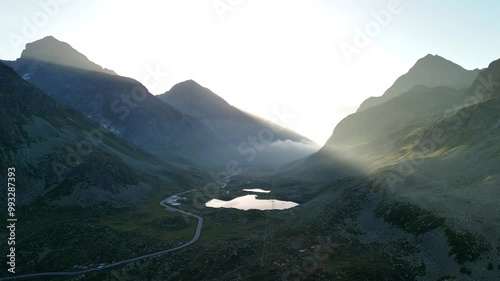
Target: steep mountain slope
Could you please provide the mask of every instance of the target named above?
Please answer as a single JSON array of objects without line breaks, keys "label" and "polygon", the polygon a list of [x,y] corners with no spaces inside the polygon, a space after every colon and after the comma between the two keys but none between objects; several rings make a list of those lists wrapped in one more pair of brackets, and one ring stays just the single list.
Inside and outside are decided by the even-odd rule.
[{"label": "steep mountain slope", "polygon": [[392,135],[400,133],[401,131],[410,132],[414,129],[438,118],[446,112],[459,108],[470,91],[456,90],[446,87],[438,87],[430,88],[423,86],[416,86],[409,91],[384,103],[350,115],[343,119],[335,128],[330,138],[318,152],[298,162],[282,169],[296,178],[302,177],[310,179],[314,178],[318,181],[340,178],[348,176],[359,175],[372,171],[381,165],[380,159],[376,160],[371,157],[375,150],[377,155],[386,155],[394,147]]},{"label": "steep mountain slope", "polygon": [[467,70],[456,64],[437,55],[430,55],[430,54],[417,61],[417,63],[405,74],[398,78],[392,86],[380,97],[372,97],[364,101],[359,107],[358,112],[365,110],[370,107],[383,103],[401,94],[406,92],[415,86],[422,85],[429,87],[434,87],[443,86],[453,88],[458,90],[469,87],[479,73],[479,70]]},{"label": "steep mountain slope", "polygon": [[[411,131],[415,128],[442,116],[446,112],[461,107],[465,98],[470,95],[475,83],[483,78],[477,76],[478,70],[468,71],[453,63],[438,56],[428,55],[418,61],[408,73],[400,77],[392,87],[388,89],[383,97],[377,99],[377,103],[348,116],[337,125],[331,137],[319,151],[296,165],[288,168],[289,173],[308,177],[315,172],[322,171],[322,175],[318,180],[331,177],[341,177],[347,175],[357,175],[372,171],[383,164],[370,158],[371,153],[376,150],[382,155],[393,147],[391,136],[400,131]],[[466,83],[468,88],[456,90],[458,88],[465,87]],[[406,92],[399,92],[410,87]],[[333,166],[338,168],[332,171]],[[440,76],[444,80],[439,80]]]},{"label": "steep mountain slope", "polygon": [[[244,151],[242,143],[249,142],[249,138],[258,137],[264,133],[269,134],[264,142],[260,141],[265,146],[251,163],[256,164],[280,165],[306,156],[316,151],[319,147],[307,138],[280,126],[271,124],[270,122],[242,111],[232,106],[223,99],[208,89],[201,86],[194,81],[190,80],[178,84],[172,87],[172,89],[164,94],[157,96],[162,100],[188,115],[193,116],[203,123],[223,142],[227,144],[226,148],[230,148],[230,151]],[[217,153],[225,153],[222,150]]]},{"label": "steep mountain slope", "polygon": [[[15,255],[18,262],[15,271],[17,276],[33,272],[62,271],[76,270],[174,247],[187,238],[186,231],[191,222],[165,210],[157,203],[170,194],[199,187],[211,181],[206,173],[191,167],[164,162],[117,137],[73,110],[59,104],[40,90],[19,77],[12,68],[0,62],[0,181],[7,185],[7,167],[15,167],[15,182],[10,180],[15,186],[15,227],[17,234]],[[7,202],[7,192],[1,192],[0,197],[1,202]],[[0,239],[8,239],[8,232],[0,231]],[[0,278],[14,276],[5,270]],[[42,277],[43,280],[52,280],[57,277]],[[62,280],[72,280],[67,275]]]},{"label": "steep mountain slope", "polygon": [[[163,162],[111,134],[106,130],[90,122],[83,116],[66,107],[61,106],[41,91],[20,78],[10,67],[0,62],[0,135],[1,152],[0,163],[3,171],[8,167],[15,167],[20,183],[18,187],[18,204],[26,204],[35,200],[47,201],[54,204],[87,206],[104,202],[112,202],[116,204],[126,204],[142,200],[150,192],[159,186],[173,184],[177,180],[190,182],[196,178],[183,167]],[[157,173],[165,174],[161,178],[155,175]]]},{"label": "steep mountain slope", "polygon": [[[440,139],[444,133],[435,131],[434,135],[428,132],[425,136],[420,135],[428,128],[439,128],[444,131],[452,129],[455,134],[458,127],[469,122],[472,114],[485,114],[485,124],[489,121],[495,123],[488,125],[492,128],[496,126],[496,122],[490,118],[496,118],[497,114],[492,111],[482,110],[477,110],[481,105],[495,103],[500,83],[500,74],[498,61],[490,63],[489,67],[482,71],[469,88],[457,95],[452,95],[450,99],[446,99],[442,100],[436,99],[440,94],[433,95],[426,103],[431,103],[438,109],[434,114],[426,115],[421,122],[409,122],[400,126],[398,130],[393,130],[388,134],[377,138],[373,138],[362,145],[345,150],[345,154],[360,155],[364,155],[365,160],[382,165],[386,165],[390,162],[382,161],[382,159],[393,161],[399,161],[400,156],[412,157],[411,149],[423,148],[431,142],[435,142],[432,147],[442,143],[438,143],[433,139]],[[455,135],[453,137],[447,137],[447,141],[463,141],[465,136],[480,135],[486,133],[482,131],[470,132],[462,131],[460,135]],[[406,152],[395,158],[388,157],[394,150],[399,151],[399,149]],[[377,107],[383,108],[398,100],[405,98],[406,94]],[[399,141],[403,136],[406,141],[416,142],[420,142],[419,147],[418,145]],[[384,124],[393,122],[390,118],[379,120]],[[449,124],[447,127],[441,120],[449,120]],[[421,103],[415,102],[411,105],[418,106],[422,106]],[[371,156],[379,155],[381,158],[377,160]],[[409,111],[413,110],[409,108],[405,109]],[[468,143],[462,143],[464,146]]]},{"label": "steep mountain slope", "polygon": [[441,114],[447,110],[451,110],[464,99],[466,90],[457,90],[443,86],[439,87],[429,88],[425,86],[417,86],[406,92],[386,102],[355,113],[342,120],[336,127],[330,139],[327,141],[326,146],[331,149],[342,149],[363,144],[391,134],[413,124],[425,122],[434,118],[436,114]]},{"label": "steep mountain slope", "polygon": [[[449,161],[450,168],[454,163],[457,167],[456,172],[461,170],[457,168],[462,165],[476,167],[467,171],[468,182],[476,172],[480,174],[491,174],[493,181],[495,172],[500,171],[494,161],[498,161],[498,153],[499,145],[497,141],[500,131],[500,112],[498,108],[500,104],[500,60],[490,63],[488,68],[481,72],[480,76],[475,81],[455,110],[446,112],[429,122],[410,129],[406,128],[390,136],[392,152],[383,154],[371,153],[389,161],[385,164],[396,164],[421,158],[430,159],[438,159],[443,162]],[[371,149],[383,145],[382,141],[378,141],[371,144]],[[457,173],[457,179],[462,177]],[[451,177],[447,180],[457,180]],[[364,147],[365,151],[369,148]]]},{"label": "steep mountain slope", "polygon": [[[397,125],[387,118],[381,121],[401,129],[336,153],[323,149],[276,178],[274,190],[291,199],[299,192],[313,199],[301,205],[294,218],[282,226],[283,235],[292,228],[298,233],[310,233],[305,237],[298,235],[288,238],[307,240],[319,236],[327,236],[334,246],[321,266],[330,269],[313,273],[326,275],[336,271],[337,278],[349,280],[377,280],[382,274],[390,280],[497,280],[500,276],[500,212],[496,205],[500,194],[498,187],[500,172],[500,59],[490,64],[473,82],[470,88],[447,101],[451,103],[446,107],[446,98],[436,109],[442,108],[420,122]],[[336,169],[349,166],[355,173],[343,174]],[[383,104],[389,105],[405,98],[406,94]],[[386,259],[390,263],[377,263],[378,259]],[[338,260],[352,260],[339,265]],[[414,102],[415,106],[423,106],[420,102]]]},{"label": "steep mountain slope", "polygon": [[80,112],[115,134],[128,140],[163,159],[189,163],[194,162],[210,163],[202,154],[212,149],[219,143],[216,137],[201,123],[195,119],[180,112],[167,104],[159,102],[157,98],[150,94],[145,87],[135,80],[119,76],[91,62],[84,56],[65,43],[59,41],[52,37],[47,37],[38,41],[28,44],[18,60],[11,62],[6,62],[22,77],[48,94],[55,100]]}]

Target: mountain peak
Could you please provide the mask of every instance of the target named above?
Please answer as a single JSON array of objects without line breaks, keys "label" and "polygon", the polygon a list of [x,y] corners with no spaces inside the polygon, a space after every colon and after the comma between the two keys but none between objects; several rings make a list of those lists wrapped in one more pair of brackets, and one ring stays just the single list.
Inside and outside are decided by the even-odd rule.
[{"label": "mountain peak", "polygon": [[427,60],[437,58],[442,58],[442,57],[438,55],[434,55],[429,53],[430,54],[428,54],[420,59],[418,60]]},{"label": "mountain peak", "polygon": [[170,90],[163,94],[158,96],[162,100],[174,106],[182,112],[194,116],[205,115],[208,109],[212,110],[215,109],[225,110],[231,107],[225,100],[213,92],[209,89],[202,86],[193,80],[190,79],[179,83],[173,86]]},{"label": "mountain peak", "polygon": [[66,61],[66,62],[73,61],[77,59],[84,59],[88,60],[85,56],[74,49],[67,43],[58,40],[52,36],[48,36],[41,39],[27,44],[21,55],[21,59],[27,59],[52,62],[54,63]]},{"label": "mountain peak", "polygon": [[443,59],[447,60],[446,59],[436,54],[437,55],[434,55],[430,53],[428,54],[422,58],[420,59],[432,59],[436,58]]},{"label": "mountain peak", "polygon": [[63,42],[58,40],[54,37],[51,35],[49,35],[37,41],[53,41],[61,43],[65,43]]},{"label": "mountain peak", "polygon": [[413,68],[409,71],[415,70],[416,67],[422,66],[435,69],[436,68],[455,68],[455,70],[465,70],[464,68],[457,64],[445,58],[438,55],[427,54],[427,55],[417,61]]},{"label": "mountain peak", "polygon": [[76,50],[69,44],[59,40],[52,36],[48,36],[38,40],[27,44],[21,55],[20,60],[33,61],[58,65],[79,69],[91,71],[96,71],[114,75],[117,74],[110,70],[105,69],[89,60],[87,57]]},{"label": "mountain peak", "polygon": [[209,89],[202,86],[194,80],[190,79],[179,83],[173,86],[169,91],[164,94],[170,98],[180,99],[182,95],[182,99],[187,99],[195,101],[208,102],[214,104],[220,104],[229,105],[226,101],[216,94]]},{"label": "mountain peak", "polygon": [[436,54],[436,55],[431,54],[427,54],[427,55],[423,57],[418,60],[417,59],[417,64],[420,63],[437,62],[450,62],[450,61]]},{"label": "mountain peak", "polygon": [[205,88],[203,87],[198,83],[192,79],[188,79],[188,80],[181,82],[173,86],[172,89],[175,88],[188,88],[188,87],[192,89],[201,89]]},{"label": "mountain peak", "polygon": [[380,97],[372,97],[364,101],[358,110],[361,111],[373,106],[383,103],[406,92],[415,86],[422,85],[429,87],[433,87],[444,86],[459,89],[469,87],[479,74],[479,70],[467,70],[457,64],[438,55],[427,54],[416,62],[407,73],[398,78],[390,88]]}]

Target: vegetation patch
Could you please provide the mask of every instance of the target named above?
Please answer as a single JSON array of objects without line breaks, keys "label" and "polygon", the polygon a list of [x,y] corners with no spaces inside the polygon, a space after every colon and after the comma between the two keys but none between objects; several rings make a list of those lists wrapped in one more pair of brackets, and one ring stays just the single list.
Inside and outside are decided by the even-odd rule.
[{"label": "vegetation patch", "polygon": [[475,261],[483,254],[490,250],[490,246],[485,240],[478,236],[476,236],[469,232],[465,232],[459,233],[449,229],[445,229],[445,233],[448,241],[448,245],[452,248],[450,249],[449,256],[455,255],[455,259],[458,263],[463,265],[467,262],[471,262]]},{"label": "vegetation patch", "polygon": [[417,235],[420,235],[433,230],[443,225],[445,220],[442,218],[436,216],[431,212],[420,208],[414,205],[407,203],[402,203],[398,202],[392,203],[387,203],[383,202],[376,208],[376,216],[383,219],[385,222],[403,229],[407,232]]}]

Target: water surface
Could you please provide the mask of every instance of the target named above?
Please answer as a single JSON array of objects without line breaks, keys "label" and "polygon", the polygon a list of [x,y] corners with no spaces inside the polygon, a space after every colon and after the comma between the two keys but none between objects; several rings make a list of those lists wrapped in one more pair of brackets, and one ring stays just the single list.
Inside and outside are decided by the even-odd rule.
[{"label": "water surface", "polygon": [[263,193],[270,193],[271,191],[271,190],[255,189],[244,189],[242,190],[248,192]]},{"label": "water surface", "polygon": [[284,201],[272,199],[257,199],[257,195],[247,195],[238,197],[229,201],[225,201],[217,199],[213,199],[206,203],[206,207],[217,208],[233,208],[241,210],[248,210],[252,209],[263,210],[282,210],[291,208],[297,206],[298,204],[294,202],[288,201]]}]

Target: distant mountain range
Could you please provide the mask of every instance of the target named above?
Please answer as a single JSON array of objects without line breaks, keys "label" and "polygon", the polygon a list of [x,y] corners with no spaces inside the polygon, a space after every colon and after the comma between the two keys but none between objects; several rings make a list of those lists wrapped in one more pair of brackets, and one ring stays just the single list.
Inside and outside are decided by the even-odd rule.
[{"label": "distant mountain range", "polygon": [[260,145],[265,144],[268,138],[272,137],[272,143],[266,144],[266,147],[259,151],[252,162],[254,164],[273,166],[278,166],[299,159],[317,151],[319,147],[309,139],[290,130],[240,110],[232,106],[223,99],[208,89],[201,86],[192,79],[173,86],[171,90],[158,96],[161,100],[174,107],[185,114],[194,117],[208,127],[213,134],[223,143],[229,144],[216,154],[223,155],[229,151],[238,151],[249,157],[253,156],[249,152],[251,147],[250,143],[252,138],[258,139],[264,136],[265,140],[259,140]]},{"label": "distant mountain range", "polygon": [[67,44],[59,41],[52,37],[47,37],[27,45],[20,58],[12,62],[7,62],[19,75],[51,96],[55,101],[68,106],[83,114],[118,136],[123,138],[158,156],[162,159],[185,163],[191,163],[205,160],[201,152],[211,148],[215,145],[216,139],[205,126],[190,116],[186,116],[171,106],[161,103],[139,82],[129,78],[119,76],[110,71],[105,70],[90,61]]},{"label": "distant mountain range", "polygon": [[[122,140],[75,111],[59,104],[43,92],[22,79],[8,66],[0,62],[0,127],[1,153],[0,162],[2,167],[15,167],[22,177],[22,184],[18,188],[18,202],[25,204],[36,200],[52,204],[71,205],[94,205],[106,202],[120,205],[140,201],[159,186],[172,184],[174,179],[178,181],[193,182],[194,175],[208,177],[206,173],[176,164],[164,162],[140,149]],[[158,178],[155,173],[162,172],[166,177]]]},{"label": "distant mountain range", "polygon": [[[270,128],[270,124],[235,109],[211,92],[189,83],[182,83],[172,89],[169,96],[170,102],[159,102],[158,98],[150,94],[146,88],[136,80],[120,76],[90,61],[82,54],[75,50],[68,44],[49,36],[27,45],[20,58],[15,61],[4,61],[22,77],[51,96],[56,102],[69,106],[118,136],[125,139],[164,160],[207,167],[225,166],[227,162],[233,159],[238,160],[242,166],[251,165],[280,165],[305,156],[318,149],[316,145],[306,138],[287,130],[274,133],[271,143],[266,144],[266,152],[261,152],[249,164],[247,160],[256,150],[247,144],[249,137],[255,136],[264,128]],[[232,115],[215,117],[209,120],[202,115],[210,110],[215,104],[220,112],[233,112]],[[228,118],[237,117],[238,126],[228,125]],[[183,103],[195,96],[199,102]],[[272,143],[280,144],[279,148],[273,149]],[[205,102],[218,100],[210,105]]]}]

